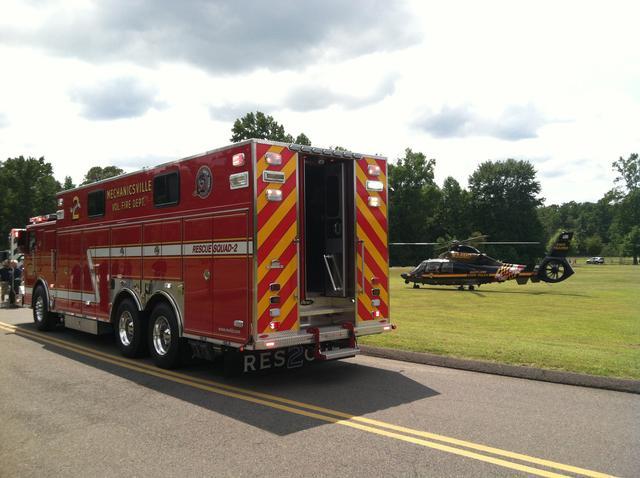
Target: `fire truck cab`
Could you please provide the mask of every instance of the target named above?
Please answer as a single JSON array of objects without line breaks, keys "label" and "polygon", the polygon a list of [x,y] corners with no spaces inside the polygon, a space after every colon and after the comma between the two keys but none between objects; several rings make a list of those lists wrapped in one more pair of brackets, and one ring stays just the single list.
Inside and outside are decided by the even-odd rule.
[{"label": "fire truck cab", "polygon": [[32,307],[37,328],[47,331],[61,321],[67,327],[97,334],[115,332],[116,341],[124,356],[140,356],[148,351],[159,367],[176,367],[187,354],[210,359],[221,354],[243,364],[244,370],[299,365],[305,360],[326,360],[352,357],[358,353],[357,337],[391,330],[388,285],[386,158],[376,156],[261,140],[247,141],[59,193],[57,216],[28,226],[25,241],[25,304]]}]

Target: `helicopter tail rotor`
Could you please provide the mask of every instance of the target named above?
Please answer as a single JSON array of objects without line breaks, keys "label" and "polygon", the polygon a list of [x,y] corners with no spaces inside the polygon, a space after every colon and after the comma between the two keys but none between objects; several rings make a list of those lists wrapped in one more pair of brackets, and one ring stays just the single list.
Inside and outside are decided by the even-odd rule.
[{"label": "helicopter tail rotor", "polygon": [[574,274],[574,271],[570,265],[566,258],[553,257],[547,256],[538,267],[537,278],[545,282],[554,283],[562,282]]}]

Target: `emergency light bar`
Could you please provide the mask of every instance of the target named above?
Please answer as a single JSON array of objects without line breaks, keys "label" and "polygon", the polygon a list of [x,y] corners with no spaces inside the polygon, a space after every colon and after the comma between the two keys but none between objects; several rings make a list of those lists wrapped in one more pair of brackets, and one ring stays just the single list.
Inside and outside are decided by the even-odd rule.
[{"label": "emergency light bar", "polygon": [[44,215],[32,217],[29,219],[29,223],[32,224],[36,224],[44,222],[46,222],[57,219],[57,214],[47,214],[49,215]]},{"label": "emergency light bar", "polygon": [[324,156],[330,156],[338,158],[355,159],[360,159],[364,156],[361,154],[348,151],[344,151],[328,149],[296,144],[290,144],[288,148],[292,151],[315,154],[320,154]]}]

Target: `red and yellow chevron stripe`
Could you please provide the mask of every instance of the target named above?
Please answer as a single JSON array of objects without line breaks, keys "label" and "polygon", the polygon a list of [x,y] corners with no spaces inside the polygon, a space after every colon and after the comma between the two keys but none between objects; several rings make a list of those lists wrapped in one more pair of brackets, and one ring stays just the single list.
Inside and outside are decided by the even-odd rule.
[{"label": "red and yellow chevron stripe", "polygon": [[[358,321],[389,318],[388,269],[388,236],[386,174],[386,160],[370,158],[364,158],[356,161],[356,233],[358,241],[357,258],[358,300],[357,317]],[[367,180],[379,180],[386,186],[382,192],[367,191],[366,186]],[[377,177],[369,177],[368,172],[369,164],[380,166],[381,174]],[[368,197],[377,197],[381,200],[379,207],[368,206]],[[376,307],[371,304],[373,299],[380,299],[380,305]],[[372,296],[372,289],[380,289],[379,296]],[[364,290],[361,289],[364,281]],[[364,262],[362,255],[364,251]]]},{"label": "red and yellow chevron stripe", "polygon": [[[258,334],[264,334],[287,330],[299,330],[297,301],[298,260],[295,240],[298,234],[297,225],[297,172],[298,154],[280,146],[259,145],[257,149],[256,175],[257,179],[257,258],[258,262],[257,277],[257,300]],[[285,178],[284,184],[263,182],[263,171],[270,170],[284,172]],[[283,201],[275,202],[266,201],[266,189],[281,189]],[[282,165],[268,165],[265,157],[268,152],[279,153],[282,157]],[[270,283],[280,284],[280,290],[275,292],[270,291]],[[272,317],[270,310],[280,309],[280,316]],[[279,303],[271,304],[270,297],[279,296]],[[282,267],[272,267],[272,261],[278,261]]]}]

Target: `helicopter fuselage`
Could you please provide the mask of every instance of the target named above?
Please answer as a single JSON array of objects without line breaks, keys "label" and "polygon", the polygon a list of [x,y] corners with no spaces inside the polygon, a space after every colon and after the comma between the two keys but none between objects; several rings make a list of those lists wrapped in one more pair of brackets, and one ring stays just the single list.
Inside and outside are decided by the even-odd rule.
[{"label": "helicopter fuselage", "polygon": [[[517,264],[502,263],[483,254],[478,254],[476,258],[458,256],[455,260],[446,258],[430,259],[421,262],[413,271],[401,275],[406,283],[438,285],[478,285],[515,279],[527,281],[535,276],[533,267]],[[468,253],[460,253],[471,256]]]},{"label": "helicopter fuselage", "polygon": [[452,285],[457,286],[461,289],[466,286],[471,289],[482,284],[501,282],[514,279],[520,284],[525,284],[529,281],[536,282],[558,283],[564,281],[575,273],[566,258],[573,232],[561,232],[546,256],[539,264],[526,266],[520,264],[504,263],[488,256],[464,241],[454,241],[448,250],[442,253],[435,259],[428,259],[423,261],[410,272],[401,274],[406,284],[414,282],[414,288],[418,288],[420,284],[441,285]]}]

